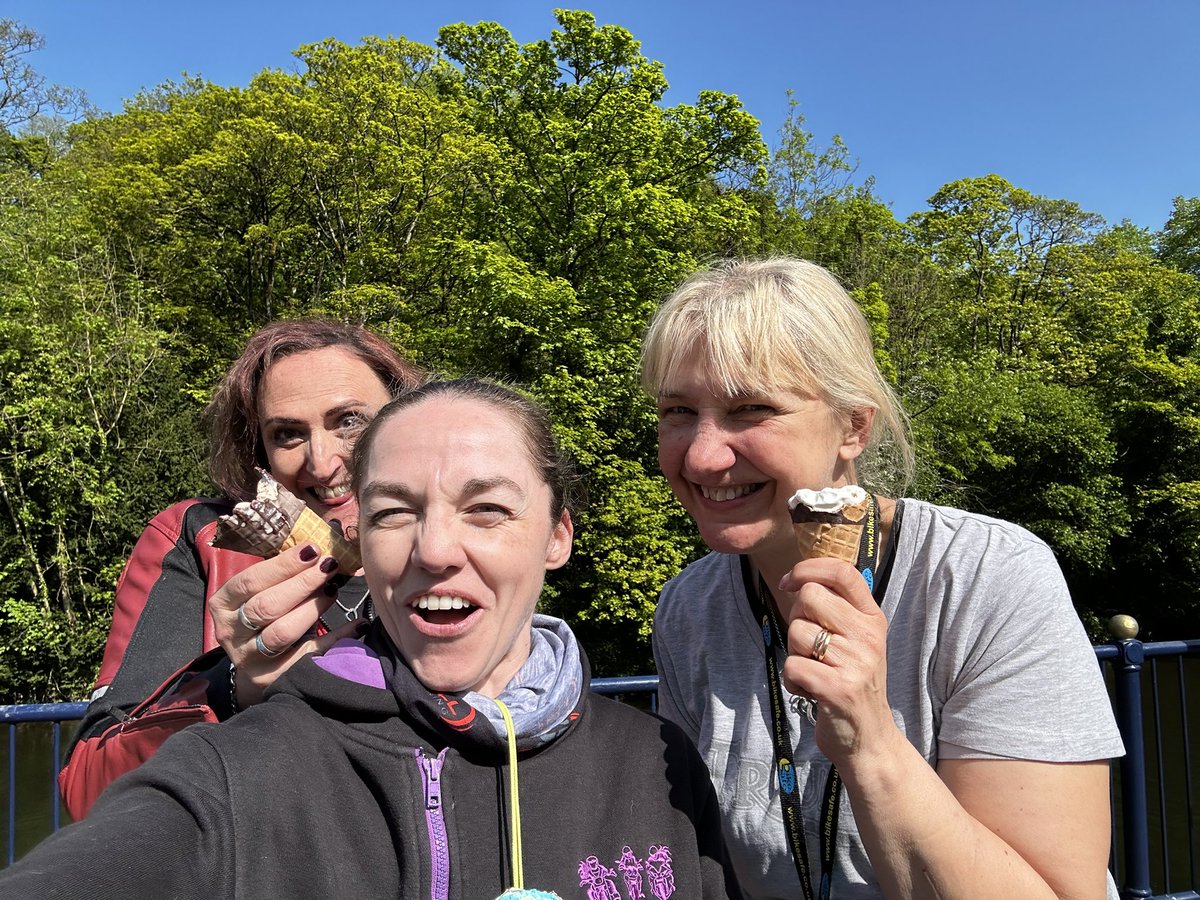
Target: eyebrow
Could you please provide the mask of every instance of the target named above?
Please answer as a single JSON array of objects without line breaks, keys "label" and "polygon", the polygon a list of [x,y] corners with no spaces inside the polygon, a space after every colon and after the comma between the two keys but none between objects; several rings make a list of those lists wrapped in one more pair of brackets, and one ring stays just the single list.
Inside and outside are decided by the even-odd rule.
[{"label": "eyebrow", "polygon": [[[504,489],[523,495],[523,491],[519,484],[505,476],[499,475],[491,477],[470,479],[463,486],[462,495],[466,497],[477,496],[494,489]],[[365,485],[359,493],[360,502],[376,496],[402,498],[411,498],[415,492],[406,483],[389,481],[372,481]]]},{"label": "eyebrow", "polygon": [[[348,400],[331,407],[321,413],[322,418],[337,417],[349,413],[360,413],[369,407],[365,401],[357,400]],[[303,424],[305,420],[292,417],[277,416],[261,419],[261,426],[281,425],[279,424],[290,425]]]},{"label": "eyebrow", "polygon": [[519,494],[523,494],[522,488],[514,481],[502,475],[498,475],[487,478],[470,479],[465,483],[463,493],[467,496],[475,496],[496,489],[503,489],[512,491]]}]

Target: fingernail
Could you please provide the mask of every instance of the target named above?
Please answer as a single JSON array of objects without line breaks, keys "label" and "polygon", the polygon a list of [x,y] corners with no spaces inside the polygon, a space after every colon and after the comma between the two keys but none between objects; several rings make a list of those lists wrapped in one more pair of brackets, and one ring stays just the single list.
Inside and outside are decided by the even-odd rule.
[{"label": "fingernail", "polygon": [[327,557],[320,563],[319,568],[324,574],[329,574],[335,571],[338,567],[338,563],[335,557]]},{"label": "fingernail", "polygon": [[370,622],[364,619],[356,624],[354,631],[355,637],[360,637],[366,633],[370,626]]},{"label": "fingernail", "polygon": [[331,582],[327,582],[322,587],[322,591],[327,597],[336,598],[339,592],[339,587]]},{"label": "fingernail", "polygon": [[330,577],[327,582],[331,586],[338,590],[349,581],[350,576],[342,573],[338,573]]},{"label": "fingernail", "polygon": [[311,544],[303,547],[299,552],[300,559],[305,562],[310,562],[318,556],[318,550]]}]

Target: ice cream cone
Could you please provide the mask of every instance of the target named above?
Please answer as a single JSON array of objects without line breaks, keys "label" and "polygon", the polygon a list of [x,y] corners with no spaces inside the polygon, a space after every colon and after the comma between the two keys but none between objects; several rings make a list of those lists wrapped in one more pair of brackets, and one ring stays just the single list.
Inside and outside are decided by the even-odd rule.
[{"label": "ice cream cone", "polygon": [[854,564],[858,562],[861,539],[871,499],[860,487],[849,486],[842,489],[825,489],[819,492],[798,491],[789,502],[795,535],[802,560],[814,557],[835,558]]},{"label": "ice cream cone", "polygon": [[314,544],[322,556],[332,556],[338,560],[340,572],[350,574],[356,572],[361,566],[361,559],[357,545],[347,540],[339,530],[328,523],[306,506],[290,532],[286,535],[279,552],[307,543]]},{"label": "ice cream cone", "polygon": [[338,560],[339,572],[351,575],[362,566],[357,544],[347,539],[339,528],[325,521],[296,496],[287,490],[265,471],[261,473],[255,500],[239,502],[231,513],[219,518],[211,546],[269,558],[293,547],[308,543],[315,545],[322,557],[331,556]]}]

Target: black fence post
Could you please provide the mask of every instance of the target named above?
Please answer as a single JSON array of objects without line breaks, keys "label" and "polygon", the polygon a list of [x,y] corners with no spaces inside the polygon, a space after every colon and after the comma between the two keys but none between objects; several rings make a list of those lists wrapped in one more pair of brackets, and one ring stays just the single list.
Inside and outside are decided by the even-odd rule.
[{"label": "black fence post", "polygon": [[1120,659],[1114,666],[1117,722],[1125,747],[1125,754],[1120,761],[1122,813],[1122,830],[1124,842],[1124,885],[1121,890],[1123,900],[1141,900],[1152,896],[1149,862],[1145,761],[1141,691],[1141,673],[1145,658],[1144,644],[1136,636],[1138,628],[1136,621],[1127,616],[1115,616],[1110,624]]}]

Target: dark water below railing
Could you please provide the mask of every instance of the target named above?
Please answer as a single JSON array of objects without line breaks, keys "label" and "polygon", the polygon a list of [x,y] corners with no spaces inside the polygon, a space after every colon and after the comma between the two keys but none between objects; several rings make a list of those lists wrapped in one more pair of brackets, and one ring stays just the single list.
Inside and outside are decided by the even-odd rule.
[{"label": "dark water below railing", "polygon": [[[0,772],[9,773],[9,759],[16,755],[15,778],[0,778],[0,809],[15,810],[11,821],[0,822],[0,832],[4,838],[0,848],[12,847],[13,857],[18,859],[56,828],[72,821],[58,796],[55,778],[58,767],[54,765],[56,740],[59,766],[78,723],[31,722],[22,724],[19,728],[11,725],[0,726],[3,739],[0,749]],[[9,791],[15,791],[16,804],[9,806]]]}]

